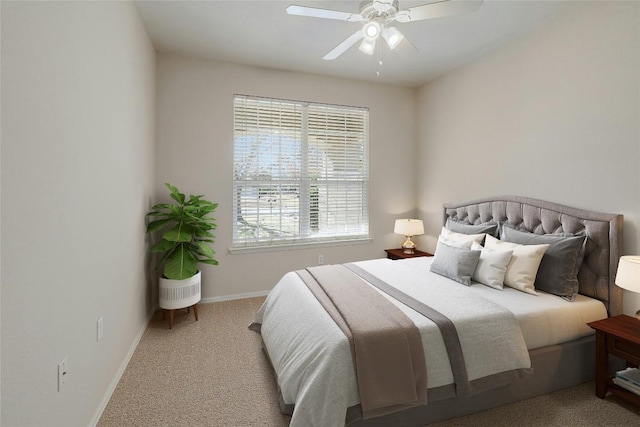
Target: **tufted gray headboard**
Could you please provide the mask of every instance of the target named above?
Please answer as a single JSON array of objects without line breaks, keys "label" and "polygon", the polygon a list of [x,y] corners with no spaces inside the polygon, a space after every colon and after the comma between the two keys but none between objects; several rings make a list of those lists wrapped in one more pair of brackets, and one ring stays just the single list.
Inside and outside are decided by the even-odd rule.
[{"label": "tufted gray headboard", "polygon": [[619,215],[594,212],[573,208],[550,202],[529,198],[513,196],[502,196],[475,200],[463,203],[449,203],[444,205],[444,222],[449,218],[469,224],[502,223],[507,222],[527,231],[538,234],[567,233],[577,234],[584,233],[587,237],[584,259],[578,274],[580,294],[601,300],[607,307],[610,317],[622,313],[622,290],[614,284],[615,275],[621,250],[622,240],[623,216]]}]

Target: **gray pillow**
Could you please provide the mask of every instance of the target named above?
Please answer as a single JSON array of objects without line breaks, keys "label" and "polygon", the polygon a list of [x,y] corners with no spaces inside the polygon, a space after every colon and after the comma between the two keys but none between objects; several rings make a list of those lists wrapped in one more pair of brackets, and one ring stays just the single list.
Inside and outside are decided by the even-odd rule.
[{"label": "gray pillow", "polygon": [[481,251],[465,249],[451,246],[439,241],[435,252],[433,261],[430,268],[431,271],[442,276],[452,279],[467,286],[471,286],[471,279],[479,260]]},{"label": "gray pillow", "polygon": [[456,221],[449,217],[445,223],[445,227],[450,230],[458,233],[467,234],[479,234],[484,233],[489,234],[496,237],[498,236],[498,224],[483,224],[475,225],[467,224],[462,222]]},{"label": "gray pillow", "polygon": [[504,224],[501,228],[501,240],[509,242],[527,245],[534,244],[549,244],[540,264],[534,284],[535,288],[561,297],[569,301],[573,301],[579,290],[579,284],[577,276],[584,254],[584,247],[587,236],[566,234],[550,234],[540,235],[517,230],[510,225]]}]

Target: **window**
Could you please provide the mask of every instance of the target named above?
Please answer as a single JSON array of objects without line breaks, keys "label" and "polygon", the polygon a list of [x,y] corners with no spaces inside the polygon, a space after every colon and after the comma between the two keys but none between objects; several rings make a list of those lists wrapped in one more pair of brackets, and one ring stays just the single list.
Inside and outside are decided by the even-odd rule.
[{"label": "window", "polygon": [[368,208],[368,109],[234,95],[234,248],[254,247],[369,238]]}]

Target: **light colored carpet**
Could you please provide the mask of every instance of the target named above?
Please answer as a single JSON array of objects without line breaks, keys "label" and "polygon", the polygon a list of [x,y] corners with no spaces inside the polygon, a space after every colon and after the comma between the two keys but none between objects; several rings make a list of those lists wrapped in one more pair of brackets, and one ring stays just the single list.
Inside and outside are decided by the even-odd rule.
[{"label": "light colored carpet", "polygon": [[199,321],[195,322],[193,312],[187,314],[185,310],[176,311],[173,328],[169,330],[167,321],[163,322],[161,313],[157,313],[145,332],[125,372],[99,422],[98,427],[154,426],[289,426],[289,417],[280,414],[275,389],[275,381],[261,348],[260,336],[246,328],[265,298],[253,298],[199,305]]},{"label": "light colored carpet", "polygon": [[[185,310],[177,311],[173,329],[169,329],[158,312],[148,327],[125,372],[99,422],[97,427],[150,426],[221,426],[242,427],[247,426],[276,427],[289,425],[289,417],[279,414],[274,377],[261,349],[259,334],[246,329],[264,298],[247,299],[199,305],[199,322],[194,322],[193,313],[187,314]],[[602,400],[594,396],[594,383],[586,383],[569,389],[511,404],[476,414],[431,425],[438,427],[528,426],[535,427],[560,426],[640,426],[640,409],[612,396]]]}]

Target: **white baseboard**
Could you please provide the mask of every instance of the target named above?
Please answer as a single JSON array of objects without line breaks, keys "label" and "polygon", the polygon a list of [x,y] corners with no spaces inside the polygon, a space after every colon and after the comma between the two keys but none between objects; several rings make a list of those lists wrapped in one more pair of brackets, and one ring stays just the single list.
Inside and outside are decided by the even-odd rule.
[{"label": "white baseboard", "polygon": [[147,321],[143,325],[136,336],[127,354],[119,368],[116,375],[109,386],[102,401],[96,411],[89,425],[91,427],[95,427],[103,413],[109,401],[128,365],[144,333],[152,319],[156,311],[157,307],[154,307],[148,315]]},{"label": "white baseboard", "polygon": [[257,291],[259,292],[254,292],[239,294],[229,295],[217,297],[202,298],[200,303],[211,303],[225,301],[240,299],[258,297],[266,296],[271,291]]},{"label": "white baseboard", "polygon": [[[116,375],[110,385],[101,403],[97,409],[89,426],[94,427],[96,426],[120,380],[126,369],[144,333],[152,319],[158,307],[155,307],[149,314],[147,320],[138,333],[131,346]],[[268,295],[269,291],[258,291],[260,292],[255,292],[222,296],[218,297],[202,298],[200,303],[210,303],[233,300],[247,298],[260,297]]]}]

